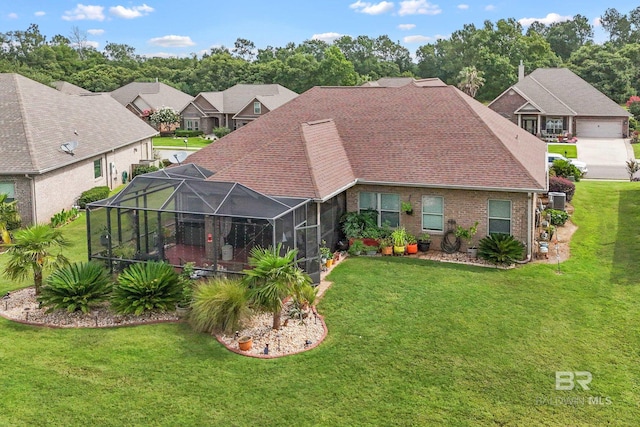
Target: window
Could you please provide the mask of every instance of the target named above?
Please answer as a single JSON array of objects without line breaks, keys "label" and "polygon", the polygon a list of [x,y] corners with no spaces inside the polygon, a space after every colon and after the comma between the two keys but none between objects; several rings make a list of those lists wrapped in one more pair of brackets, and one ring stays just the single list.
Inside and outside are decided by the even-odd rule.
[{"label": "window", "polygon": [[360,192],[359,197],[359,211],[373,211],[376,215],[378,225],[381,226],[387,223],[391,227],[398,227],[400,224],[400,199],[399,194],[378,193],[366,192]]},{"label": "window", "polygon": [[422,227],[424,230],[444,232],[444,202],[443,197],[437,196],[423,196],[422,201]]},{"label": "window", "polygon": [[489,200],[488,210],[489,218],[489,227],[488,234],[511,234],[511,201],[507,200]]},{"label": "window", "polygon": [[546,133],[555,135],[562,134],[563,130],[563,119],[561,118],[547,118],[546,125]]},{"label": "window", "polygon": [[0,182],[0,194],[7,194],[7,199],[6,197],[5,202],[10,202],[15,200],[15,186],[13,182]]},{"label": "window", "polygon": [[258,115],[261,114],[261,103],[259,102],[254,102],[254,114]]},{"label": "window", "polygon": [[98,159],[94,161],[94,178],[97,178],[95,179],[102,177],[102,164],[101,159]]},{"label": "window", "polygon": [[186,118],[185,123],[186,130],[193,131],[198,131],[199,129],[199,119],[187,119]]}]

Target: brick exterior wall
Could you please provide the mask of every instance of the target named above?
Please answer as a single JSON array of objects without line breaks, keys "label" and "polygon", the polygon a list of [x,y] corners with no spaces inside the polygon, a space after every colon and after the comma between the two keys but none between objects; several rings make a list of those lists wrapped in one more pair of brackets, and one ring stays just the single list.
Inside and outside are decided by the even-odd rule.
[{"label": "brick exterior wall", "polygon": [[18,211],[21,217],[23,225],[31,224],[33,220],[33,210],[31,194],[32,183],[31,179],[27,178],[23,175],[15,176],[0,176],[0,182],[5,183],[14,183],[14,197],[17,202]]},{"label": "brick exterior wall", "polygon": [[[526,244],[529,238],[532,243],[534,230],[528,228],[528,207],[531,206],[531,222],[535,220],[536,197],[533,198],[531,205],[528,204],[528,193],[502,192],[417,188],[394,186],[366,185],[357,185],[347,190],[347,211],[357,211],[359,203],[359,191],[382,193],[390,193],[399,194],[401,203],[409,201],[413,204],[413,215],[400,212],[400,224],[405,227],[407,231],[417,236],[423,232],[422,225],[422,196],[442,196],[444,201],[444,227],[446,232],[448,220],[454,219],[459,226],[468,227],[478,220],[478,231],[475,239],[475,243],[487,235],[488,227],[488,200],[510,200],[512,204],[511,233],[514,237]],[[432,239],[431,250],[440,250],[443,233],[430,232]],[[464,242],[460,250],[466,250]]]},{"label": "brick exterior wall", "polygon": [[[147,139],[116,150],[34,177],[36,204],[36,219],[31,215],[31,191],[20,191],[20,199],[16,193],[21,215],[23,215],[23,224],[40,223],[48,223],[53,215],[63,209],[68,209],[76,203],[81,193],[96,186],[107,186],[113,188],[122,184],[122,172],[126,170],[131,178],[131,164],[138,164],[140,160],[152,157],[151,139]],[[102,160],[102,176],[94,179],[94,162],[97,158]],[[117,173],[110,173],[109,168],[110,163],[115,163]]]},{"label": "brick exterior wall", "polygon": [[513,113],[527,101],[520,95],[511,89],[510,89],[504,93],[488,107],[509,120],[515,124],[518,124],[518,120],[517,115]]}]

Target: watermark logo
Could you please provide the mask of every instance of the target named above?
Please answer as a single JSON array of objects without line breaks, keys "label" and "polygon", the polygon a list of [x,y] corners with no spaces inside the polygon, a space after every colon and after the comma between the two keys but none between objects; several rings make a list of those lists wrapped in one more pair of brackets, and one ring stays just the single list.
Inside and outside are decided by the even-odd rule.
[{"label": "watermark logo", "polygon": [[555,390],[560,390],[569,391],[574,389],[576,383],[584,390],[590,390],[589,385],[592,380],[592,374],[587,371],[556,371],[555,376]]}]

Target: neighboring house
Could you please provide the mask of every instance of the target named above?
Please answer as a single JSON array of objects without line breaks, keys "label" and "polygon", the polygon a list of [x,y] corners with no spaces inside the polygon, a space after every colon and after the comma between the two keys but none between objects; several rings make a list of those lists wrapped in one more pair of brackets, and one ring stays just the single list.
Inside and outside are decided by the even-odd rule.
[{"label": "neighboring house", "polygon": [[627,111],[567,68],[540,68],[525,77],[524,67],[520,65],[518,82],[509,88],[489,104],[490,108],[526,130],[547,140],[552,140],[562,134],[571,134],[580,137],[621,138],[629,136],[629,119],[631,115]]},{"label": "neighboring house", "polygon": [[297,97],[296,93],[278,84],[238,84],[228,89],[218,92],[203,92],[199,94],[185,107],[180,112],[182,119],[182,128],[188,130],[201,130],[206,134],[211,134],[213,129],[219,127],[226,127],[232,130],[239,128]]},{"label": "neighboring house", "polygon": [[64,81],[57,81],[53,83],[53,87],[61,92],[71,95],[87,95],[93,93],[80,87]]},{"label": "neighboring house", "polygon": [[[179,113],[194,97],[165,84],[157,82],[133,82],[111,92],[111,96],[133,113],[148,122],[148,116],[150,112],[157,110],[163,107],[169,107]],[[162,131],[172,131],[179,125],[177,124],[170,129],[158,129]]]},{"label": "neighboring house", "polygon": [[18,208],[24,224],[49,222],[52,215],[75,204],[82,192],[96,186],[108,186],[112,188],[122,183],[122,171],[130,172],[131,165],[153,157],[151,137],[157,134],[154,129],[135,117],[107,94],[88,94],[72,95],[39,83],[17,74],[0,73],[0,145],[3,156],[0,165],[0,192],[7,193],[18,202]]},{"label": "neighboring house", "polygon": [[[278,245],[298,249],[299,260],[315,281],[319,279],[319,243],[324,240],[333,248],[341,237],[340,219],[346,211],[375,210],[380,225],[405,226],[411,234],[430,233],[437,249],[446,231],[458,225],[468,227],[478,220],[478,240],[490,233],[508,233],[525,243],[529,256],[533,253],[537,195],[548,190],[546,144],[452,86],[440,85],[420,86],[412,82],[400,87],[314,87],[286,104],[191,155],[182,166],[136,178],[118,197],[95,204],[89,209],[94,231],[110,217],[123,219],[120,224],[111,223],[110,235],[119,238],[101,242],[96,231],[89,236],[91,257],[113,261],[114,248],[128,245],[138,249],[138,259],[155,258],[166,259],[175,266],[194,261],[198,269],[231,271],[246,268],[247,255],[253,246]],[[401,202],[410,202],[415,210],[412,216],[401,211]],[[135,206],[142,212],[131,214],[131,206]]]},{"label": "neighboring house", "polygon": [[408,84],[413,83],[419,86],[440,86],[444,84],[439,78],[433,78],[415,79],[411,77],[384,77],[386,78],[381,78],[376,81],[365,82],[362,86],[369,87],[399,87],[404,86]]}]

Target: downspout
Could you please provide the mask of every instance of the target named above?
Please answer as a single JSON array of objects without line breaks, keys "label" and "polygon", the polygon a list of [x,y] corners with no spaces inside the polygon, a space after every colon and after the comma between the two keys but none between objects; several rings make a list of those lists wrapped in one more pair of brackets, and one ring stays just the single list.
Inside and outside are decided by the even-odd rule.
[{"label": "downspout", "polygon": [[29,180],[30,181],[31,199],[32,220],[32,224],[37,224],[37,217],[36,202],[35,181],[34,177],[29,176],[29,174],[25,174],[25,178]]},{"label": "downspout", "polygon": [[516,260],[516,264],[525,264],[531,261],[532,257],[533,249],[532,242],[533,226],[532,221],[533,197],[531,192],[528,193],[527,208],[527,256],[525,260]]}]

